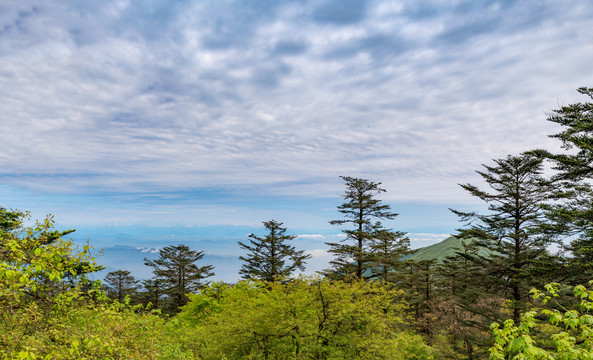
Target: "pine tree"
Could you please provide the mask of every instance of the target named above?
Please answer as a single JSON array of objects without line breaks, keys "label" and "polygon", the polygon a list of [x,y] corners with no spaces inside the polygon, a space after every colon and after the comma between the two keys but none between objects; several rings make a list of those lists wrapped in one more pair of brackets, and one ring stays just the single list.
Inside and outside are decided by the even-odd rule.
[{"label": "pine tree", "polygon": [[502,312],[504,299],[493,289],[498,289],[496,279],[489,275],[488,271],[491,267],[490,255],[485,253],[472,239],[462,240],[462,246],[453,256],[448,256],[437,266],[435,275],[436,281],[435,287],[439,289],[437,297],[433,301],[430,317],[436,319],[434,326],[440,329],[446,329],[449,334],[453,336],[453,344],[458,352],[463,353],[470,359],[480,358],[478,352],[482,352],[490,346],[491,337],[488,330],[491,323],[505,316]]},{"label": "pine tree", "polygon": [[244,279],[257,279],[269,282],[274,282],[281,278],[289,277],[297,269],[303,271],[305,267],[305,260],[312,256],[304,253],[304,250],[298,251],[292,246],[285,243],[292,240],[297,237],[293,235],[285,235],[286,229],[281,226],[284,224],[271,219],[271,221],[263,222],[264,226],[269,232],[266,236],[262,238],[252,234],[249,235],[250,244],[239,242],[240,247],[249,252],[246,256],[239,257],[244,263],[239,272]]},{"label": "pine tree", "polygon": [[213,275],[213,266],[209,265],[199,267],[195,263],[203,258],[204,255],[202,251],[198,251],[190,250],[188,246],[180,245],[164,247],[160,252],[159,259],[154,260],[144,259],[146,265],[154,268],[153,272],[157,278],[162,280],[166,287],[166,292],[172,299],[170,305],[169,312],[174,313],[182,306],[186,304],[188,300],[186,294],[194,292],[204,285],[203,280]]},{"label": "pine tree", "polygon": [[159,278],[154,278],[150,279],[144,280],[142,282],[143,291],[140,292],[139,297],[143,305],[151,304],[153,308],[158,309],[162,308],[162,302],[161,300],[166,293],[165,289],[165,285],[163,280]]},{"label": "pine tree", "polygon": [[[569,104],[553,111],[547,120],[565,127],[562,132],[550,136],[561,141],[563,148],[571,153],[554,154],[544,150],[536,150],[531,152],[545,158],[551,160],[557,173],[553,178],[557,190],[555,197],[562,200],[546,207],[550,224],[547,231],[574,238],[565,248],[571,255],[566,259],[567,263],[563,268],[566,272],[557,280],[575,285],[587,282],[593,277],[593,192],[590,181],[593,177],[593,102]],[[593,88],[582,87],[576,91],[593,99]]]},{"label": "pine tree", "polygon": [[123,302],[124,298],[128,295],[135,295],[138,289],[138,281],[131,275],[130,271],[122,270],[118,270],[107,273],[104,279],[109,286],[107,286],[107,293],[111,298],[116,299],[120,302]]},{"label": "pine tree", "polygon": [[386,190],[380,187],[381,183],[377,183],[364,179],[341,176],[346,184],[346,190],[343,197],[346,201],[338,207],[338,211],[343,215],[345,219],[329,221],[333,225],[353,225],[354,229],[345,229],[341,231],[347,236],[341,243],[325,243],[330,246],[329,252],[335,254],[335,259],[330,262],[333,268],[325,272],[327,276],[340,279],[353,276],[359,279],[368,278],[374,275],[366,270],[373,267],[372,246],[375,235],[384,228],[378,220],[395,218],[398,214],[391,212],[389,205],[381,203],[383,202],[375,197]]},{"label": "pine tree", "polygon": [[471,194],[487,203],[489,212],[485,215],[474,212],[463,212],[451,210],[472,227],[460,230],[460,238],[476,238],[476,244],[480,247],[485,248],[490,255],[485,265],[488,278],[483,281],[493,281],[492,292],[502,295],[511,302],[514,321],[519,322],[530,287],[537,285],[532,274],[538,270],[538,261],[548,256],[547,248],[553,239],[545,233],[542,227],[544,216],[541,206],[549,197],[553,189],[551,184],[542,177],[542,160],[531,155],[524,154],[519,156],[508,156],[504,159],[494,160],[495,166],[484,165],[486,172],[477,171],[489,186],[493,192],[486,192],[471,184],[464,184],[460,186]]},{"label": "pine tree", "polygon": [[370,246],[372,266],[370,270],[373,278],[385,281],[393,281],[397,282],[399,277],[398,275],[403,266],[402,257],[410,253],[410,242],[405,232],[394,231],[390,229],[385,229],[381,228],[374,232]]},{"label": "pine tree", "polygon": [[[550,137],[561,140],[563,148],[567,150],[574,149],[579,150],[575,153],[571,154],[553,154],[540,149],[534,152],[554,160],[556,168],[559,172],[558,178],[569,180],[581,180],[593,177],[593,102],[566,105],[554,111],[547,120],[567,128],[563,131]],[[576,90],[581,94],[586,95],[593,99],[593,88],[583,88]]]},{"label": "pine tree", "polygon": [[434,295],[436,260],[423,260],[419,261],[404,261],[398,275],[398,287],[404,290],[411,315],[415,319],[415,323],[418,331],[430,336],[432,325],[430,321],[426,321],[426,316],[431,310],[431,305]]}]

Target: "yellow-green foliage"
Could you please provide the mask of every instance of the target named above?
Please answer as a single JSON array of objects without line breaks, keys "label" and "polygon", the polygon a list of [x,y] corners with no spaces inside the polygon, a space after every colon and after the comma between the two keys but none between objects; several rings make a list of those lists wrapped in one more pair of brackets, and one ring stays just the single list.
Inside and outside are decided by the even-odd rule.
[{"label": "yellow-green foliage", "polygon": [[401,292],[384,284],[358,281],[348,283],[323,281],[316,279],[300,279],[281,283],[239,282],[233,286],[215,284],[205,289],[198,295],[191,295],[189,303],[170,325],[171,331],[176,332],[186,348],[191,350],[204,359],[420,359],[432,359],[431,350],[420,337],[403,331],[404,305]]},{"label": "yellow-green foliage", "polygon": [[89,245],[79,249],[54,229],[51,218],[29,227],[23,225],[26,214],[18,213],[19,222],[15,227],[0,227],[0,359],[394,359],[433,359],[433,351],[420,336],[405,331],[403,293],[383,283],[361,282],[331,282],[307,278],[276,283],[240,282],[235,285],[215,284],[204,289],[197,295],[190,295],[191,301],[177,317],[165,319],[141,307],[109,300],[101,290],[100,282],[90,284],[85,275],[101,268],[95,263]]},{"label": "yellow-green foliage", "polygon": [[[575,287],[574,294],[579,303],[578,310],[567,309],[555,301],[559,296],[560,283],[546,285],[546,293],[534,289],[530,292],[535,299],[541,299],[543,304],[554,303],[552,309],[545,309],[538,311],[529,311],[523,316],[519,325],[515,325],[512,320],[506,320],[502,329],[498,323],[492,324],[491,329],[496,338],[494,346],[490,349],[491,359],[507,359],[520,360],[524,359],[545,360],[570,360],[593,359],[593,301],[593,292],[580,285]],[[547,318],[548,324],[539,322],[538,317]],[[551,346],[543,347],[544,342]],[[593,281],[588,284],[593,286]]]},{"label": "yellow-green foliage", "polygon": [[[20,226],[8,231],[0,231],[0,359],[128,359],[189,358],[176,345],[167,343],[164,334],[164,320],[157,316],[125,304],[113,303],[101,292],[90,287],[84,274],[98,269],[87,245],[78,251],[70,241],[55,236],[51,217],[30,227],[22,226],[27,214],[19,213]],[[100,289],[100,282],[94,285]]]}]

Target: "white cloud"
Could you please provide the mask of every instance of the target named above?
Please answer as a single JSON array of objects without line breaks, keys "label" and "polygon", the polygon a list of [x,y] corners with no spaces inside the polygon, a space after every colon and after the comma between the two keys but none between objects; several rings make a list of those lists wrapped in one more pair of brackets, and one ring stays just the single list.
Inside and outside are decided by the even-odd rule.
[{"label": "white cloud", "polygon": [[317,234],[303,234],[297,236],[298,238],[309,239],[318,240],[316,239],[324,240],[328,238],[341,237],[345,236],[342,234],[325,235]]},{"label": "white cloud", "polygon": [[334,256],[325,250],[321,249],[314,249],[312,250],[307,250],[305,253],[309,255],[311,255],[312,258],[328,258]]},{"label": "white cloud", "polygon": [[123,2],[55,4],[34,0],[10,3],[0,15],[0,109],[4,146],[0,147],[0,183],[36,192],[79,195],[192,191],[208,188],[245,189],[252,194],[293,195],[315,198],[341,193],[340,175],[358,176],[384,182],[389,201],[470,202],[456,184],[474,180],[481,163],[532,148],[557,146],[547,135],[558,131],[544,120],[546,111],[579,100],[574,88],[593,83],[589,65],[593,60],[593,34],[590,29],[593,6],[585,2],[545,3],[513,2],[498,8],[485,7],[478,3],[465,3],[464,8],[444,2],[404,2],[394,5],[382,0],[350,11],[340,20],[331,16],[331,2],[319,9],[316,2],[265,7],[257,3],[218,2],[187,4],[156,1],[151,8]]},{"label": "white cloud", "polygon": [[415,249],[416,248],[428,246],[441,241],[451,236],[451,234],[440,234],[418,233],[410,233],[406,235],[410,238],[411,247]]},{"label": "white cloud", "polygon": [[417,240],[425,240],[423,239],[429,240],[440,239],[442,240],[446,238],[451,236],[451,234],[444,234],[424,233],[408,233],[407,236],[412,239]]},{"label": "white cloud", "polygon": [[154,253],[158,253],[160,252],[160,248],[142,247],[136,247],[136,250],[138,250],[142,253],[149,253],[147,252]]}]

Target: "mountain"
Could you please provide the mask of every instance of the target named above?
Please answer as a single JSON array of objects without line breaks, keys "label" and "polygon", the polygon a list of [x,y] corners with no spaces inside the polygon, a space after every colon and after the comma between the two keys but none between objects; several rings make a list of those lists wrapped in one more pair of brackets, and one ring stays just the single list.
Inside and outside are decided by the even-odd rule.
[{"label": "mountain", "polygon": [[[417,250],[412,254],[405,257],[404,259],[409,260],[419,261],[426,260],[431,260],[435,259],[439,263],[443,261],[447,256],[454,256],[456,252],[462,249],[462,240],[456,237],[452,236],[440,242]],[[482,255],[486,255],[486,251],[482,248],[479,253]]]}]

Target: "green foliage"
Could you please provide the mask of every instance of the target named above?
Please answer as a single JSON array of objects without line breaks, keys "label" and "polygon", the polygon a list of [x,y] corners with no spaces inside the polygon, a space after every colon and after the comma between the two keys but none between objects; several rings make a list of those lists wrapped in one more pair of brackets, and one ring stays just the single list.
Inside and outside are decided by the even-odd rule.
[{"label": "green foliage", "polygon": [[191,300],[171,324],[178,337],[185,337],[185,346],[204,359],[382,359],[433,359],[433,350],[423,342],[421,337],[403,331],[405,306],[402,300],[402,292],[379,282],[366,283],[358,280],[350,283],[325,281],[314,279],[299,279],[282,283],[240,282],[234,285],[217,284],[204,288],[199,295],[190,295]]},{"label": "green foliage", "polygon": [[164,320],[143,308],[130,306],[127,298],[123,303],[111,302],[101,290],[101,284],[97,280],[89,290],[88,274],[101,268],[93,259],[92,248],[86,245],[79,249],[68,240],[55,236],[61,232],[53,229],[53,219],[49,217],[31,226],[23,226],[29,215],[21,212],[14,212],[17,216],[9,227],[4,227],[0,237],[0,358],[9,359],[190,359],[164,331]]},{"label": "green foliage", "polygon": [[25,214],[17,210],[8,210],[0,205],[0,232],[9,232],[18,228],[21,224],[21,220]]},{"label": "green foliage", "polygon": [[125,304],[113,303],[104,300],[91,304],[83,302],[64,309],[59,316],[53,322],[47,332],[35,339],[40,343],[37,348],[38,352],[49,358],[130,359],[153,358],[158,354],[159,346],[165,337],[163,320],[159,317],[150,313],[143,312],[138,308],[133,308]]},{"label": "green foliage", "polygon": [[[0,305],[4,306],[9,309],[20,309],[34,302],[53,303],[69,302],[76,297],[74,291],[87,281],[86,274],[102,268],[94,262],[89,245],[84,246],[82,251],[76,251],[71,241],[58,238],[48,243],[48,233],[51,238],[57,231],[52,230],[53,222],[51,217],[46,218],[43,222],[36,222],[33,226],[27,227],[20,225],[24,219],[28,218],[28,214],[20,213],[18,227],[7,233],[0,233]],[[76,283],[64,281],[69,277],[77,279]]]},{"label": "green foliage", "polygon": [[[548,307],[537,311],[529,311],[522,316],[521,321],[518,325],[512,320],[505,321],[503,328],[497,323],[492,323],[491,330],[495,338],[495,345],[490,349],[491,359],[527,359],[564,360],[593,359],[593,291],[589,290],[584,286],[580,285],[574,288],[574,296],[580,305],[575,309],[567,309],[556,301],[560,295],[559,290],[560,285],[556,283],[546,285],[546,292],[533,289],[531,293],[533,298],[541,300],[542,306]],[[548,324],[541,322],[538,318],[546,319]],[[540,345],[549,344],[545,347]]]},{"label": "green foliage", "polygon": [[269,234],[262,238],[252,234],[249,235],[250,241],[249,245],[239,242],[239,245],[245,250],[249,251],[248,255],[239,257],[244,263],[239,272],[244,279],[257,279],[270,282],[274,282],[280,278],[288,278],[296,269],[304,270],[305,260],[312,256],[305,254],[303,250],[298,251],[292,246],[285,243],[297,237],[293,235],[285,235],[286,229],[282,227],[283,223],[272,220],[263,223]]}]

